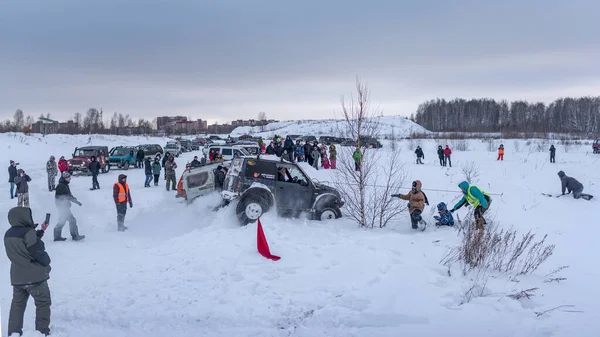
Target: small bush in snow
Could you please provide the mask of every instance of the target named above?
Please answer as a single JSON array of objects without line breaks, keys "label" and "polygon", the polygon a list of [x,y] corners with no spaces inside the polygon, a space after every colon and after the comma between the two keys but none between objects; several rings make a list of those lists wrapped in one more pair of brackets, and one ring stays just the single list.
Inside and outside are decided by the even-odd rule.
[{"label": "small bush in snow", "polygon": [[568,153],[570,150],[573,144],[573,141],[569,140],[563,140],[562,139],[561,144],[563,147],[565,153]]},{"label": "small bush in snow", "polygon": [[470,184],[475,183],[479,175],[479,171],[478,167],[474,161],[470,161],[465,164],[462,165],[462,170],[466,181]]},{"label": "small bush in snow", "polygon": [[456,151],[469,151],[469,142],[465,139],[454,139],[456,140],[451,140],[450,143],[451,148]]},{"label": "small bush in snow", "polygon": [[520,152],[520,142],[517,140],[515,140],[514,143],[513,147],[514,146],[515,153],[516,152]]},{"label": "small bush in snow", "polygon": [[547,234],[540,241],[535,241],[535,235],[530,231],[524,235],[519,235],[516,230],[498,230],[492,221],[488,221],[485,231],[475,230],[475,224],[472,218],[468,218],[458,232],[461,237],[460,243],[452,249],[441,262],[448,267],[454,263],[460,263],[464,276],[474,269],[481,269],[492,270],[504,273],[516,272],[516,275],[525,275],[533,272],[552,255],[555,246],[546,243]]},{"label": "small bush in snow", "polygon": [[488,138],[484,140],[487,145],[487,150],[490,152],[495,152],[496,150],[496,142],[495,140],[491,138]]}]

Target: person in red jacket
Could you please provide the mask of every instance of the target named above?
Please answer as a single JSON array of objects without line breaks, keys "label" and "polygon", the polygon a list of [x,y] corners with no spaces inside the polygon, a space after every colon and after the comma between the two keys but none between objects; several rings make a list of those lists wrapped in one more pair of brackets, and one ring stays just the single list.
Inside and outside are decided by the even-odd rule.
[{"label": "person in red jacket", "polygon": [[451,162],[451,157],[452,151],[447,144],[446,147],[444,150],[444,166],[448,165],[447,164],[451,167],[452,167]]},{"label": "person in red jacket", "polygon": [[118,176],[118,180],[113,186],[113,198],[116,206],[117,212],[117,217],[118,231],[124,231],[128,228],[124,224],[124,219],[126,214],[127,208],[127,203],[131,209],[133,206],[131,197],[129,187],[127,183],[127,177],[125,174],[121,174]]},{"label": "person in red jacket", "polygon": [[69,166],[68,161],[63,157],[65,156],[61,156],[58,163],[58,168],[62,175],[63,172],[67,172],[71,173],[71,170]]}]

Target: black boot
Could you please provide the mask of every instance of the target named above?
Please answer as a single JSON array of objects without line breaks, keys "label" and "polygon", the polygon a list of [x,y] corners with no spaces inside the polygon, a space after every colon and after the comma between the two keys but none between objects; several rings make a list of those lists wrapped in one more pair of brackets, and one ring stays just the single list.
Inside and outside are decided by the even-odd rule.
[{"label": "black boot", "polygon": [[79,235],[72,237],[72,240],[75,241],[79,241],[84,239],[85,237],[85,235]]},{"label": "black boot", "polygon": [[58,242],[62,241],[66,241],[67,239],[63,237],[55,237],[54,240],[55,242],[60,241]]}]

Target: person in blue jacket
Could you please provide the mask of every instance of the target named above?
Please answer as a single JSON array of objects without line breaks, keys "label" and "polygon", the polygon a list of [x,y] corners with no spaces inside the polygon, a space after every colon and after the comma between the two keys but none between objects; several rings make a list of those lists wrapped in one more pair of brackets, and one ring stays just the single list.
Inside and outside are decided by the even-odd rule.
[{"label": "person in blue jacket", "polygon": [[461,188],[463,195],[461,200],[456,204],[450,212],[454,213],[453,212],[459,209],[466,204],[468,204],[474,207],[474,215],[476,223],[476,228],[479,230],[483,230],[486,223],[485,219],[483,218],[483,214],[488,210],[491,203],[491,197],[476,186],[470,185],[466,180],[457,185]]},{"label": "person in blue jacket", "polygon": [[434,216],[434,219],[437,221],[435,225],[438,226],[454,226],[454,221],[452,213],[447,209],[447,205],[443,202],[440,202],[437,206],[439,216]]}]

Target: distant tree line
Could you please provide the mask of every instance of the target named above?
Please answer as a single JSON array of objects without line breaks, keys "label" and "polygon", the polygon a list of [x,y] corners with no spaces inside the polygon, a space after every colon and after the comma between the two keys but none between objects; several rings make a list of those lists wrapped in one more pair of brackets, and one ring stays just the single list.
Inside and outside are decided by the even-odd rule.
[{"label": "distant tree line", "polygon": [[[110,119],[108,125],[105,125],[102,111],[95,108],[89,108],[84,116],[78,112],[73,115],[71,122],[61,123],[57,123],[57,133],[77,134],[82,133],[117,134],[148,134],[153,133],[156,128],[156,120],[152,121],[141,118],[134,121],[129,115],[115,112]],[[0,122],[0,132],[20,132],[31,133],[35,128],[36,121],[31,115],[25,116],[21,109],[17,109],[14,114],[13,119],[8,119]],[[42,115],[38,117],[50,119],[50,114]]]},{"label": "distant tree line", "polygon": [[560,98],[548,105],[540,102],[515,101],[511,102],[504,100],[498,101],[488,98],[467,100],[463,99],[455,99],[448,101],[441,99],[430,100],[419,105],[417,112],[410,117],[413,121],[431,131],[492,132],[536,132],[577,133],[597,134],[600,130],[600,97],[582,97],[580,98]]}]

